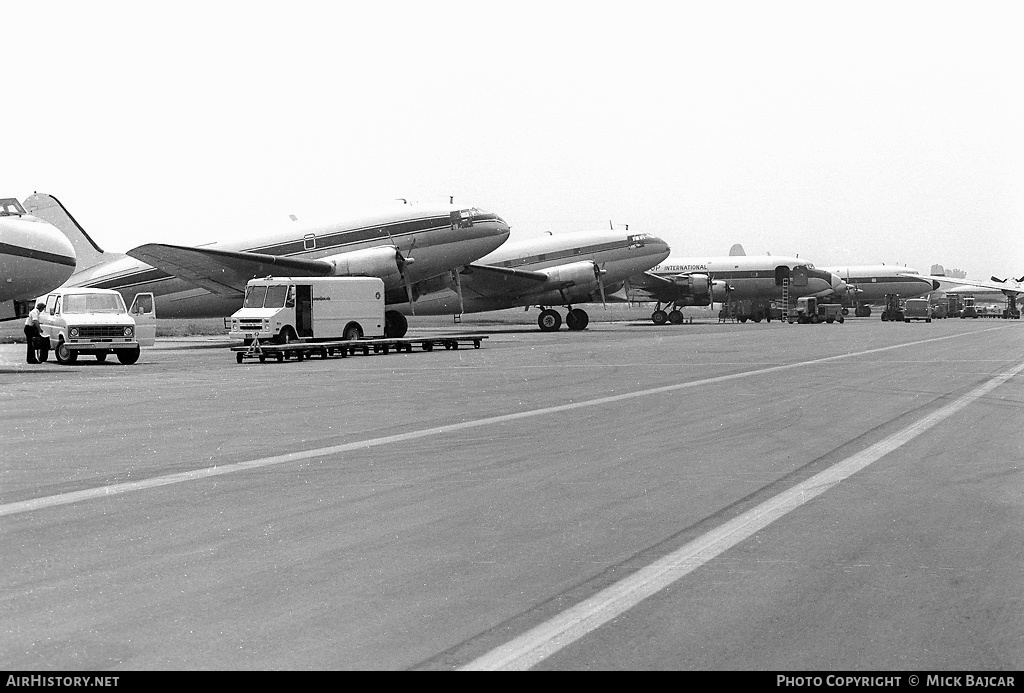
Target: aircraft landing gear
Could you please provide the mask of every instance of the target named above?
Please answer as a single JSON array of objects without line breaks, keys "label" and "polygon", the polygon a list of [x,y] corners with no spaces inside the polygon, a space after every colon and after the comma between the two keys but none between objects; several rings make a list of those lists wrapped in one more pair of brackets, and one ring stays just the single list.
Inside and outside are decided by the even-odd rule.
[{"label": "aircraft landing gear", "polygon": [[560,314],[556,311],[551,309],[543,309],[538,319],[538,325],[541,331],[547,332],[556,331],[560,328],[562,321]]},{"label": "aircraft landing gear", "polygon": [[[543,308],[538,318],[538,325],[541,331],[547,332],[556,331],[562,326],[562,318],[557,311],[549,308]],[[586,329],[589,323],[589,315],[582,309],[570,307],[565,319],[565,324],[570,331],[580,331]]]},{"label": "aircraft landing gear", "polygon": [[569,330],[577,331],[585,329],[589,323],[589,316],[584,310],[576,308],[577,309],[570,309],[565,320],[567,326]]}]

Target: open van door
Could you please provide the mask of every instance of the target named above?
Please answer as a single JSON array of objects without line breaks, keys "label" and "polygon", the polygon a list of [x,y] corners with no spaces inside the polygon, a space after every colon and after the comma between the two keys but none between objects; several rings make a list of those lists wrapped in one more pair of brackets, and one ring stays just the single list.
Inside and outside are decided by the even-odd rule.
[{"label": "open van door", "polygon": [[155,344],[156,315],[154,294],[149,292],[136,294],[129,312],[135,321],[136,325],[136,338],[141,347],[149,347]]}]

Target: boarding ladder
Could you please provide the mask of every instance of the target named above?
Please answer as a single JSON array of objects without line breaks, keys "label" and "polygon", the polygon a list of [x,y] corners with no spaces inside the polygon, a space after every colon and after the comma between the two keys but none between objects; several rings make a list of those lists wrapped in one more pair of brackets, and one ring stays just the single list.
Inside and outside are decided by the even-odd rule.
[{"label": "boarding ladder", "polygon": [[787,277],[782,279],[782,301],[783,313],[782,320],[788,320],[790,312],[790,298],[789,293],[790,279]]}]

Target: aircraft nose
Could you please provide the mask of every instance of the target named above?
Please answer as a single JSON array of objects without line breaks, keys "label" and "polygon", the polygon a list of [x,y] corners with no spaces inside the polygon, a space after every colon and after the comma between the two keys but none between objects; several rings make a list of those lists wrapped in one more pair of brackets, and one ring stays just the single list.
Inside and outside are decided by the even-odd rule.
[{"label": "aircraft nose", "polygon": [[659,237],[651,235],[646,243],[655,252],[651,253],[659,257],[659,262],[669,256],[671,252],[671,249],[668,243]]},{"label": "aircraft nose", "polygon": [[831,274],[831,287],[838,295],[845,295],[849,291],[849,287],[837,274]]}]

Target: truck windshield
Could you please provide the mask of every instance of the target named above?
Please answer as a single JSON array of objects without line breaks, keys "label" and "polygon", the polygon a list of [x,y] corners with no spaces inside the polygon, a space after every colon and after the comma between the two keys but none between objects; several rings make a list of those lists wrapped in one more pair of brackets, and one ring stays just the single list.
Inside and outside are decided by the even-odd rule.
[{"label": "truck windshield", "polygon": [[264,299],[266,295],[267,287],[260,285],[248,286],[244,298],[243,307],[248,308],[259,308],[263,306]]},{"label": "truck windshield", "polygon": [[119,294],[69,294],[64,297],[63,308],[63,313],[112,313],[117,314],[126,312],[123,302]]},{"label": "truck windshield", "polygon": [[287,293],[288,285],[272,285],[267,287],[266,298],[264,303],[264,307],[269,308],[280,308],[285,306],[285,300]]}]

